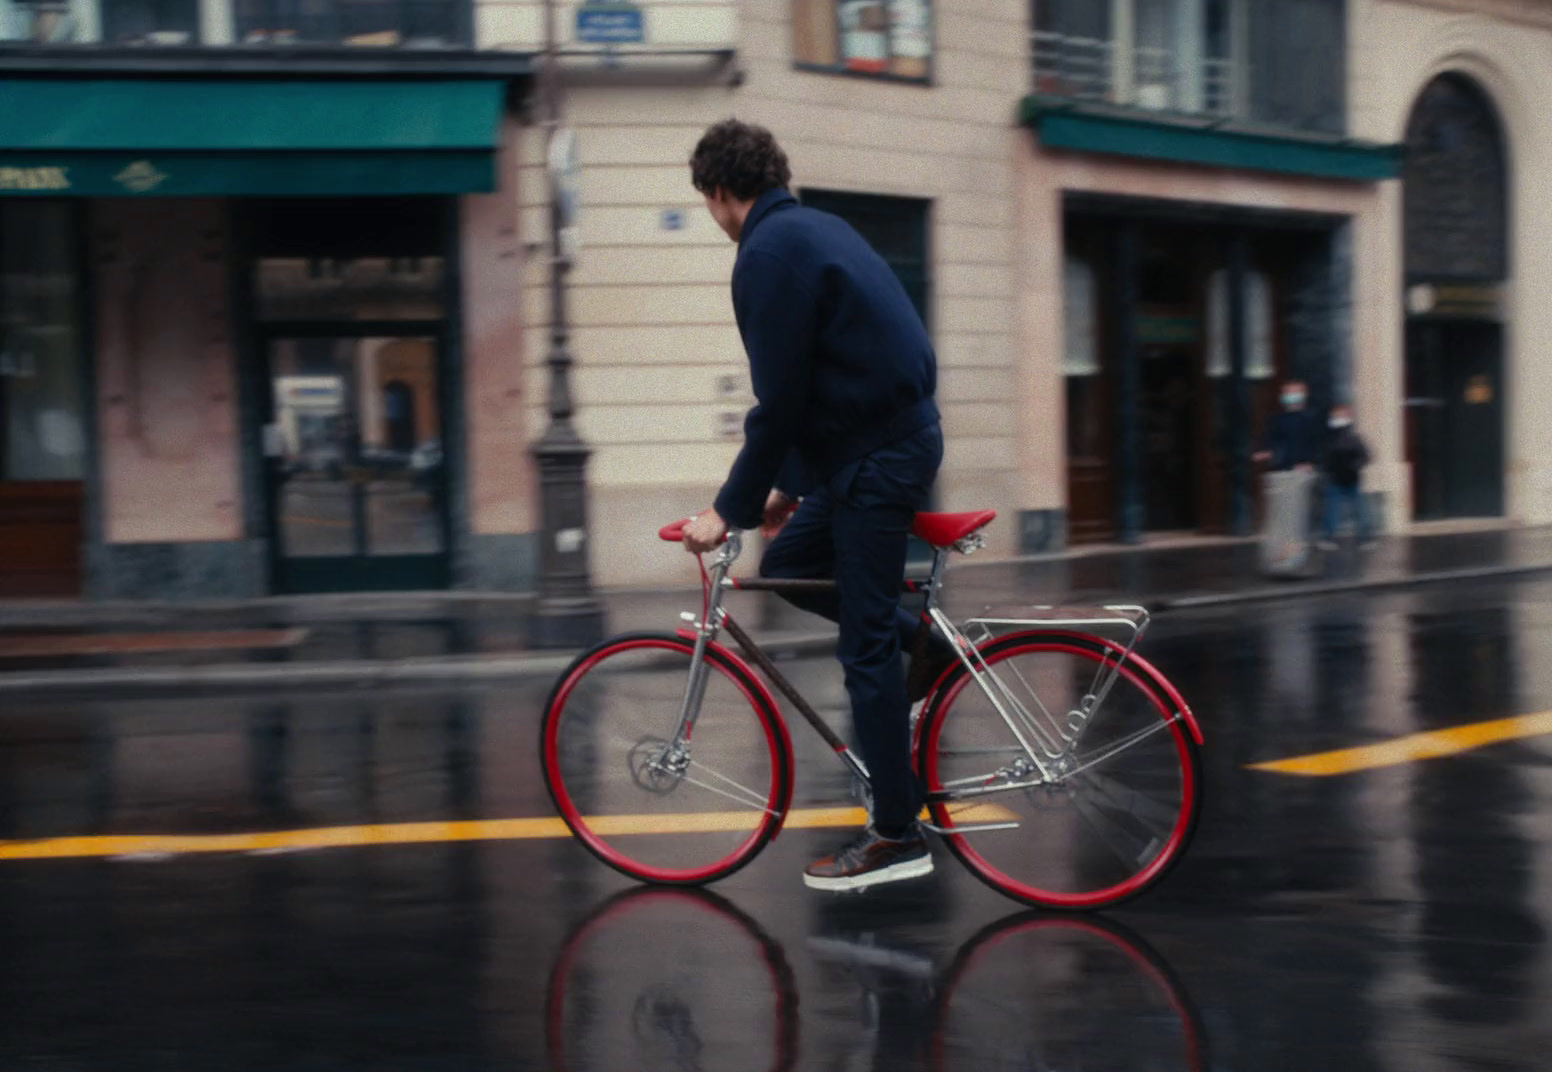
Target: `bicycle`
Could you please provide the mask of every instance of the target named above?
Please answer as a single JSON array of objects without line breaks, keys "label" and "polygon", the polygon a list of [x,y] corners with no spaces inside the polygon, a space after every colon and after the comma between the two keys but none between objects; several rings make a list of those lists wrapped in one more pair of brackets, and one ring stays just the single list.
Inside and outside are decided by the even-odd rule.
[{"label": "bicycle", "polygon": [[[930,684],[912,726],[914,762],[926,793],[924,822],[972,873],[1005,896],[1034,905],[1080,911],[1118,904],[1157,883],[1185,852],[1200,813],[1202,733],[1193,714],[1173,684],[1134,651],[1151,621],[1143,607],[992,608],[956,627],[939,606],[949,554],[979,551],[995,511],[919,515],[913,532],[934,550],[926,580],[903,579],[903,590],[924,600],[913,654],[920,656],[934,627],[951,643],[958,658]],[[793,750],[789,731],[764,675],[838,755],[866,804],[868,777],[864,764],[722,605],[727,591],[822,591],[834,581],[731,577],[743,540],[735,530],[703,571],[703,606],[674,633],[626,633],[580,655],[554,684],[541,723],[542,772],[558,812],[584,846],[607,865],[642,882],[697,886],[726,877],[750,862],[785,826],[859,826],[866,817],[853,808],[793,808]],[[660,529],[659,538],[678,543],[686,521]],[[725,631],[749,661],[718,641]]]}]

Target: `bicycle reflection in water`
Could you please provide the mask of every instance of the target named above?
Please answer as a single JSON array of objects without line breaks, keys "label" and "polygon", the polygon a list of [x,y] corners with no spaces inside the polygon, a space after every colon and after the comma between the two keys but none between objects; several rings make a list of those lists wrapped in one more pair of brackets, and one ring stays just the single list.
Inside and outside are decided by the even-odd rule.
[{"label": "bicycle reflection in water", "polygon": [[[841,1016],[853,1017],[844,1033],[813,1045],[801,1067],[1042,1072],[1091,1068],[1207,1069],[1205,1028],[1183,984],[1163,959],[1136,934],[1108,920],[1023,912],[992,922],[962,944],[941,972],[931,956],[843,927],[806,942],[824,993],[809,995],[811,1023],[837,1020],[828,1006],[840,995]],[[631,1069],[655,1072],[781,1071],[799,1066],[799,987],[782,945],[731,902],[703,890],[644,888],[630,890],[607,901],[573,929],[557,956],[549,983],[546,1032],[551,1066],[556,1072]]]}]

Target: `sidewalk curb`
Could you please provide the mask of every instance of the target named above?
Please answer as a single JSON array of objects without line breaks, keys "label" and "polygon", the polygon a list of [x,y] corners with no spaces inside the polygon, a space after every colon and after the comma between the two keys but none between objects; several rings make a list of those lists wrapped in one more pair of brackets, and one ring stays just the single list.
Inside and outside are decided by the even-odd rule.
[{"label": "sidewalk curb", "polygon": [[[201,695],[369,690],[405,686],[460,686],[558,676],[579,654],[576,650],[508,656],[465,655],[289,664],[218,664],[190,667],[119,668],[39,671],[0,675],[0,698],[11,701],[99,697],[108,692],[115,698],[164,696],[174,692],[195,692]],[[834,653],[835,633],[785,635],[760,642],[772,658]]]},{"label": "sidewalk curb", "polygon": [[[109,692],[116,698],[163,696],[176,692],[195,692],[202,695],[366,690],[410,686],[455,687],[556,676],[577,656],[576,650],[504,656],[465,655],[289,664],[218,664],[190,667],[143,667],[42,671],[0,674],[0,697],[10,701],[99,697]],[[1552,563],[1445,570],[1393,578],[1308,583],[1298,581],[1231,592],[1179,596],[1142,601],[1160,614],[1333,595],[1400,590],[1431,585],[1552,573]],[[831,631],[758,638],[767,651],[775,658],[834,653],[836,634]]]}]

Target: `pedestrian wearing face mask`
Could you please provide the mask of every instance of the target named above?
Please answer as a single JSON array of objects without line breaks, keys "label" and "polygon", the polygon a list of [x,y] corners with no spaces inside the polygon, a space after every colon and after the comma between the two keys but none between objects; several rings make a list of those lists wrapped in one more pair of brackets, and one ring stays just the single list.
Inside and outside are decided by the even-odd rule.
[{"label": "pedestrian wearing face mask", "polygon": [[1307,389],[1301,381],[1292,380],[1283,385],[1281,398],[1283,408],[1271,424],[1262,448],[1253,458],[1270,469],[1263,478],[1264,519],[1260,543],[1261,568],[1266,575],[1285,578],[1307,576],[1312,564],[1311,540],[1315,502],[1316,463],[1319,459],[1320,429],[1307,408]]},{"label": "pedestrian wearing face mask", "polygon": [[1318,460],[1320,438],[1318,426],[1313,415],[1306,409],[1308,396],[1306,385],[1298,380],[1286,382],[1282,389],[1281,400],[1283,408],[1271,425],[1263,449],[1254,456],[1258,463],[1268,464],[1273,471],[1312,470]]},{"label": "pedestrian wearing face mask", "polygon": [[1370,460],[1369,449],[1354,429],[1352,411],[1348,406],[1337,406],[1332,409],[1328,422],[1330,431],[1323,467],[1325,479],[1325,505],[1322,538],[1319,545],[1322,550],[1336,550],[1336,534],[1345,514],[1354,519],[1359,544],[1365,549],[1373,547],[1371,518],[1361,488],[1361,472]]}]

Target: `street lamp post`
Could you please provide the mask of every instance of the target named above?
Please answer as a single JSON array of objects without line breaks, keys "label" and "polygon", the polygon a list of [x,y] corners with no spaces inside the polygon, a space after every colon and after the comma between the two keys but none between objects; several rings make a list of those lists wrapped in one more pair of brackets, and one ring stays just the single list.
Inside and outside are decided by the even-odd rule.
[{"label": "street lamp post", "polygon": [[571,244],[566,237],[573,221],[575,192],[563,158],[570,139],[562,130],[555,0],[545,0],[546,39],[543,93],[545,100],[545,126],[549,151],[551,247],[551,336],[549,354],[548,428],[532,450],[538,468],[541,488],[541,545],[538,607],[530,622],[530,644],[543,648],[571,648],[589,645],[603,637],[604,609],[591,591],[587,539],[586,467],[590,452],[573,425],[574,404],[570,384],[571,365],[566,299],[566,277],[571,267]]}]

